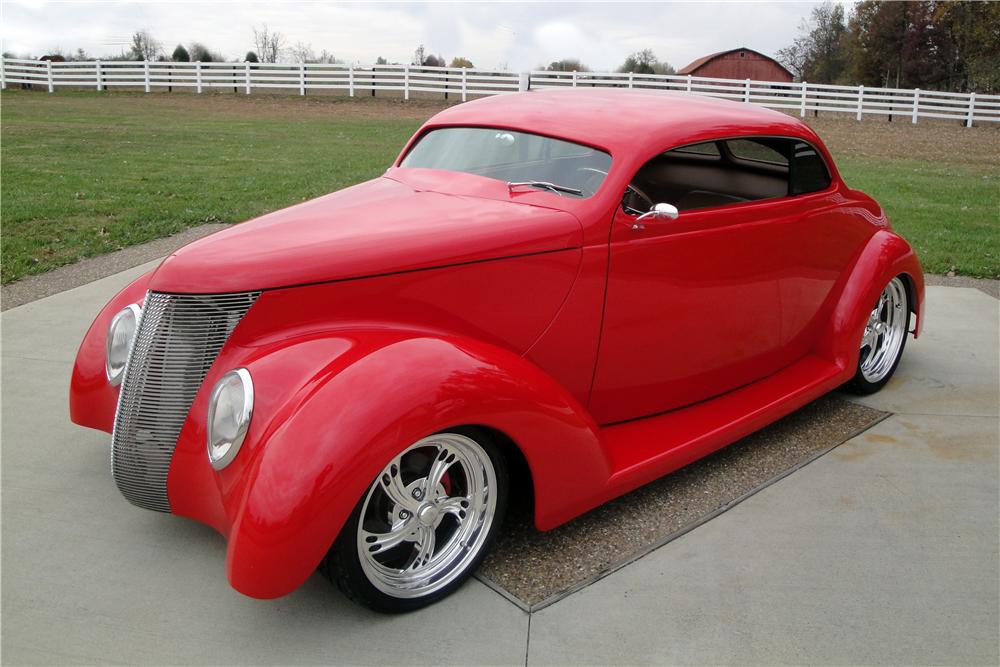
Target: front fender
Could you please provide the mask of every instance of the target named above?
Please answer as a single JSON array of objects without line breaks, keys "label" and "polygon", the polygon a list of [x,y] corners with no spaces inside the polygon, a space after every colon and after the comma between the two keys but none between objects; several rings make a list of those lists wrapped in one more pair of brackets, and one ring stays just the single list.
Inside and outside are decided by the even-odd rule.
[{"label": "front fender", "polygon": [[873,235],[861,251],[851,269],[843,275],[841,288],[834,293],[839,295],[828,327],[818,346],[819,353],[852,374],[857,365],[860,352],[859,344],[868,316],[880,293],[892,278],[902,274],[907,280],[911,306],[915,313],[914,330],[915,337],[921,332],[924,316],[924,282],[922,270],[914,250],[902,237],[889,229],[882,229]]},{"label": "front fender", "polygon": [[75,360],[70,382],[69,407],[71,422],[111,433],[120,389],[108,383],[105,373],[105,333],[113,316],[130,304],[142,304],[154,268],[138,278],[124,288],[108,302],[96,317],[83,339]]},{"label": "front fender", "polygon": [[[267,405],[265,419],[250,428],[257,441],[245,444],[232,469],[223,470],[218,479],[230,521],[226,571],[234,588],[252,597],[273,598],[294,590],[314,571],[360,498],[383,467],[402,449],[422,437],[457,425],[476,424],[501,431],[518,444],[533,473],[537,524],[542,528],[554,526],[576,512],[566,505],[566,498],[579,498],[605,486],[611,470],[600,441],[597,425],[567,391],[534,365],[510,351],[468,339],[380,331],[354,332],[296,341],[247,361],[257,391],[265,395],[271,382],[287,382],[292,368],[300,384],[278,405]],[[176,510],[184,507],[182,482],[171,486],[171,501]]]}]

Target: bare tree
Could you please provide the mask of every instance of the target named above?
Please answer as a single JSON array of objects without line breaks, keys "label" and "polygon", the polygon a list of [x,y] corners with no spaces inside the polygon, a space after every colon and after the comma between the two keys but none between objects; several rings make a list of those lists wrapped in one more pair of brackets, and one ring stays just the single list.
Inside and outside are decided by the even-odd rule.
[{"label": "bare tree", "polygon": [[420,44],[414,53],[412,64],[415,65],[423,65],[426,57],[426,51],[424,45]]},{"label": "bare tree", "polygon": [[261,61],[267,63],[276,63],[285,45],[285,39],[283,35],[276,31],[271,31],[265,23],[260,29],[253,28],[253,38],[256,49],[255,50]]},{"label": "bare tree", "polygon": [[153,38],[147,30],[143,29],[134,33],[131,37],[130,53],[130,57],[136,60],[154,60],[162,51],[162,46],[158,41]]},{"label": "bare tree", "polygon": [[291,47],[289,50],[292,56],[293,61],[298,62],[316,62],[316,56],[310,44],[299,41]]},{"label": "bare tree", "polygon": [[337,64],[342,62],[327,50],[323,49],[321,53],[316,57],[316,62],[322,63],[333,64]]}]

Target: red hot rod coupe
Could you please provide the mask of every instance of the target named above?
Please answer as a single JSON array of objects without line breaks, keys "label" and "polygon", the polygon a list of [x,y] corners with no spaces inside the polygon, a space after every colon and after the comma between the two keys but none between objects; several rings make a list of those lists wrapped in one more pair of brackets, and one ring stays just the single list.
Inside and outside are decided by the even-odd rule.
[{"label": "red hot rod coupe", "polygon": [[908,333],[918,334],[923,318],[923,277],[917,258],[873,199],[845,185],[820,137],[798,119],[746,104],[662,92],[565,90],[504,95],[451,107],[428,120],[379,178],[243,223],[186,246],[125,288],[98,314],[79,351],[72,378],[70,409],[74,423],[110,432],[113,480],[135,505],[205,521],[226,536],[228,581],[240,592],[265,599],[290,593],[318,567],[356,601],[383,611],[415,609],[448,595],[476,568],[499,531],[509,493],[531,494],[536,525],[544,531],[720,448],[845,383],[862,394],[879,390],[895,371]]}]

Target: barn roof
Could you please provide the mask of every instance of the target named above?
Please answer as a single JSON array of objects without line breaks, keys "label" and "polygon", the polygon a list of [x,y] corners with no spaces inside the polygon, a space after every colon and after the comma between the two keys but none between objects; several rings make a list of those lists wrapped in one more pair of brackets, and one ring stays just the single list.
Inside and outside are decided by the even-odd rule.
[{"label": "barn roof", "polygon": [[718,52],[704,56],[693,61],[686,66],[677,71],[677,75],[683,75],[692,74],[710,61],[728,54],[740,51],[749,52],[756,54],[776,64],[789,74],[789,76],[794,76],[781,63],[767,55],[753,49],[745,47],[738,47],[736,48]]}]

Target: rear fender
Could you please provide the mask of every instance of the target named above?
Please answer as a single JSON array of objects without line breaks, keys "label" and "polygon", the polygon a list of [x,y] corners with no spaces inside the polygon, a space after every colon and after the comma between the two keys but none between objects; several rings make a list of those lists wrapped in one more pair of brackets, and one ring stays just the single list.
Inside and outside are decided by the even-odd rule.
[{"label": "rear fender", "polygon": [[258,391],[266,393],[270,373],[290,366],[298,372],[312,363],[312,377],[280,407],[270,409],[270,423],[256,425],[261,440],[251,445],[253,453],[243,465],[239,505],[233,512],[227,554],[227,572],[232,586],[245,594],[265,599],[292,592],[315,570],[365,491],[385,465],[405,447],[426,435],[459,425],[476,424],[501,431],[518,445],[532,470],[536,505],[536,523],[542,528],[554,526],[575,513],[567,504],[604,487],[611,472],[594,422],[573,397],[535,365],[508,351],[466,339],[383,333],[353,333],[340,347],[349,364],[317,362],[314,344],[289,346],[275,353],[282,359],[258,359],[248,365]]},{"label": "rear fender", "polygon": [[847,371],[853,372],[857,365],[860,351],[859,344],[867,318],[885,285],[894,277],[902,274],[906,279],[911,308],[916,316],[912,324],[915,337],[919,335],[923,324],[924,306],[924,287],[923,274],[915,252],[903,238],[890,230],[880,230],[871,237],[859,255],[851,270],[845,273],[837,302],[833,309],[830,325],[818,345],[819,353]]}]

